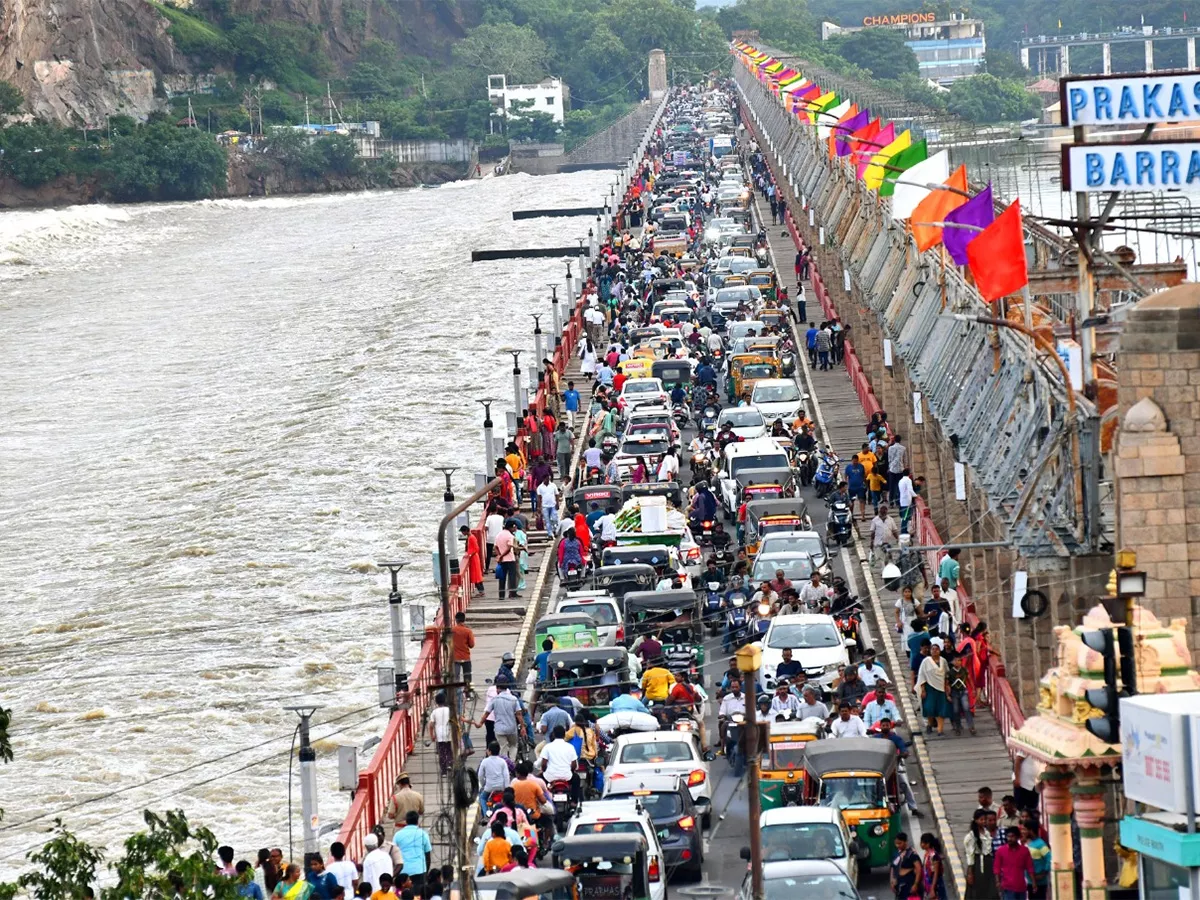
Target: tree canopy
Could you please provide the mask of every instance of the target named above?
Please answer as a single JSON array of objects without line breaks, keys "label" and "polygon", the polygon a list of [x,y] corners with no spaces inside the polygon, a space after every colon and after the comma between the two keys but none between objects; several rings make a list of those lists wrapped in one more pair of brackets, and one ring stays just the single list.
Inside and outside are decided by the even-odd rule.
[{"label": "tree canopy", "polygon": [[989,74],[983,74],[953,82],[947,103],[949,111],[968,120],[979,123],[989,123],[1019,121],[1039,115],[1042,108],[1040,99],[1026,90],[1021,81],[1006,81]]},{"label": "tree canopy", "polygon": [[850,63],[872,73],[877,79],[896,80],[908,75],[915,76],[919,74],[918,62],[914,52],[905,42],[906,38],[902,32],[886,28],[871,28],[834,37],[829,43],[834,52]]}]

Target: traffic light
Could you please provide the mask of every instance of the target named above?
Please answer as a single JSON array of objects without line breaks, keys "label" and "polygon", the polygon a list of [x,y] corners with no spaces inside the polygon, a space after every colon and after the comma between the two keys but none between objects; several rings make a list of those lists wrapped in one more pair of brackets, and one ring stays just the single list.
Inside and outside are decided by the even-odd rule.
[{"label": "traffic light", "polygon": [[[1102,655],[1105,687],[1086,690],[1086,701],[1105,715],[1099,718],[1088,719],[1086,725],[1087,731],[1107,743],[1119,743],[1120,736],[1119,697],[1136,695],[1136,668],[1132,630],[1128,627],[1116,628],[1117,636],[1115,642],[1112,629],[1084,632],[1081,636],[1083,644]],[[1120,651],[1119,666],[1122,690],[1118,689],[1118,647]]]}]

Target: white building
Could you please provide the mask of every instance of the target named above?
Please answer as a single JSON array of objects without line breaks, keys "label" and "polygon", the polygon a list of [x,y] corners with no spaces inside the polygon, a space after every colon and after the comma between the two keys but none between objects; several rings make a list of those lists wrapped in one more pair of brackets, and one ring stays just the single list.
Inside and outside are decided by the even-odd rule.
[{"label": "white building", "polygon": [[488,76],[488,96],[493,106],[507,114],[514,102],[534,101],[530,110],[550,114],[559,125],[564,123],[568,89],[560,79],[550,78],[536,84],[520,85],[508,85],[504,74]]},{"label": "white building", "polygon": [[836,34],[856,32],[873,27],[887,27],[905,33],[905,42],[914,52],[917,58],[921,77],[940,85],[947,85],[955,80],[977,74],[983,64],[986,47],[984,24],[981,20],[968,18],[963,14],[951,13],[949,20],[940,20],[934,12],[864,17],[862,26],[840,26],[826,21],[822,23],[822,39],[827,40]]}]

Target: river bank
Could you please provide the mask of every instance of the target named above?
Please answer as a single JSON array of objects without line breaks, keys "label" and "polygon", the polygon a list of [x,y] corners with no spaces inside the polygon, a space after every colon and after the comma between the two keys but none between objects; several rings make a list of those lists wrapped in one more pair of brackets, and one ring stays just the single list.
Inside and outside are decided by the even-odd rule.
[{"label": "river bank", "polygon": [[[439,185],[468,177],[468,166],[463,163],[426,163],[401,165],[387,173],[371,167],[358,174],[349,176],[330,173],[316,177],[290,177],[280,162],[265,157],[234,154],[230,156],[226,186],[213,194],[213,199],[341,193],[377,189],[414,187],[421,185]],[[0,176],[0,210],[57,208],[111,201],[99,176],[66,174],[35,187],[28,187],[9,177]]]}]

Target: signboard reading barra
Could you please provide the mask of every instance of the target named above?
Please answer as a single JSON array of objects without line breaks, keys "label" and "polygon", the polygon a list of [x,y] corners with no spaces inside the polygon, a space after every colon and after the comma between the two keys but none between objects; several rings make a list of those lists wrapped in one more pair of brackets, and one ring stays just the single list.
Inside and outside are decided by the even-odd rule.
[{"label": "signboard reading barra", "polygon": [[1179,141],[1124,144],[1100,144],[1066,145],[1062,148],[1062,190],[1074,192],[1145,192],[1171,190],[1193,191],[1200,190],[1200,141]]},{"label": "signboard reading barra", "polygon": [[907,14],[888,14],[877,16],[865,16],[862,21],[864,27],[912,24],[927,24],[937,21],[937,13],[911,13]]},{"label": "signboard reading barra", "polygon": [[1064,79],[1060,84],[1062,124],[1067,126],[1120,125],[1146,125],[1152,123],[1200,121],[1200,71],[1172,74],[1148,74],[1074,78]]}]

